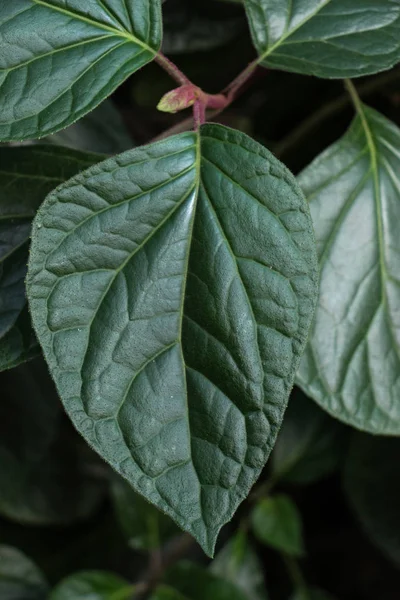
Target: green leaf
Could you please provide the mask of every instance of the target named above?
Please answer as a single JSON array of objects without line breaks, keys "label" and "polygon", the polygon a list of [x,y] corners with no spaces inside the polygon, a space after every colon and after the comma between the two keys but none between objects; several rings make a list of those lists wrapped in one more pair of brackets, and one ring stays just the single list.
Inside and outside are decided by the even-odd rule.
[{"label": "green leaf", "polygon": [[290,0],[245,0],[245,5],[255,46],[260,56],[259,61],[262,65],[287,71],[330,78],[347,78],[371,74],[393,67],[400,59],[400,3],[392,0],[301,0],[294,2]]},{"label": "green leaf", "polygon": [[13,547],[4,545],[0,545],[0,596],[2,600],[45,600],[48,591],[47,584],[43,575],[34,563],[21,552]]},{"label": "green leaf", "polygon": [[46,137],[43,142],[76,149],[89,152],[108,154],[116,154],[122,152],[131,148],[134,144],[130,137],[119,113],[114,107],[111,101],[105,100],[94,110],[67,128],[57,133]]},{"label": "green leaf", "polygon": [[191,600],[186,597],[182,596],[179,592],[174,589],[164,585],[160,585],[154,592],[151,596],[149,600]]},{"label": "green leaf", "polygon": [[347,430],[318,407],[315,403],[300,392],[295,391],[290,400],[279,435],[272,454],[272,475],[273,479],[299,484],[308,484],[316,481],[334,471],[341,461],[346,445],[346,438]]},{"label": "green leaf", "polygon": [[[174,589],[186,600],[202,600],[206,599],[219,600],[248,600],[243,591],[231,583],[211,573],[211,572],[196,564],[185,561],[175,566],[169,570],[166,576],[165,581],[167,585]],[[165,600],[169,600],[168,596],[164,596]],[[175,600],[173,595],[170,600]],[[160,597],[164,600],[163,596]]]},{"label": "green leaf", "polygon": [[313,313],[317,284],[317,267],[313,235],[306,203],[292,175],[265,149],[245,135],[218,125],[205,125],[200,133],[185,133],[106,161],[67,183],[48,196],[35,221],[28,279],[28,291],[35,328],[67,411],[83,436],[135,489],[194,536],[208,553],[212,554],[218,531],[231,517],[256,480],[275,441]]},{"label": "green leaf", "polygon": [[331,595],[317,588],[312,588],[305,590],[301,590],[292,596],[291,600],[336,600]]},{"label": "green leaf", "polygon": [[296,380],[304,391],[333,416],[357,428],[378,434],[400,435],[400,324],[398,308],[400,302],[399,239],[400,203],[400,180],[398,175],[400,168],[400,131],[395,125],[367,106],[360,106],[360,113],[345,136],[322,154],[301,174],[299,181],[309,200],[319,251],[321,272],[319,301],[309,342]]},{"label": "green leaf", "polygon": [[280,494],[263,499],[256,506],[251,515],[251,522],[254,533],[259,540],[263,543],[287,554],[294,556],[303,556],[304,550],[301,516],[296,506],[288,496]]},{"label": "green leaf", "polygon": [[47,194],[59,184],[103,158],[98,155],[81,153],[66,149],[45,146],[9,147],[1,146],[0,151],[0,335],[0,371],[9,368],[37,354],[37,346],[32,335],[29,319],[21,313],[26,305],[25,288],[26,265],[28,258],[28,249],[32,220]]},{"label": "green leaf", "polygon": [[399,536],[400,524],[400,494],[399,479],[400,439],[373,437],[366,434],[356,433],[353,438],[347,458],[344,473],[344,488],[349,502],[369,538],[392,560],[400,566],[400,540]]},{"label": "green leaf", "polygon": [[226,545],[213,561],[210,566],[211,572],[220,577],[230,582],[240,589],[244,594],[246,600],[268,600],[267,592],[265,588],[265,584],[262,566],[255,551],[249,542],[245,533],[240,530]]},{"label": "green leaf", "polygon": [[143,497],[136,493],[128,483],[121,478],[116,478],[112,483],[112,496],[116,514],[122,530],[128,540],[131,547],[138,550],[153,550],[158,548],[179,532],[175,524],[169,517],[162,513],[155,507],[147,502]]},{"label": "green leaf", "polygon": [[57,585],[50,595],[48,600],[131,600],[134,588],[128,581],[112,573],[100,571],[83,571],[70,576]]},{"label": "green leaf", "polygon": [[104,496],[104,484],[93,472],[97,466],[93,459],[93,455],[77,435],[65,425],[63,411],[44,364],[36,361],[2,374],[0,412],[0,514],[19,523],[36,526],[40,525],[69,524],[88,518],[98,507]]},{"label": "green leaf", "polygon": [[18,0],[18,2],[3,2],[0,9],[0,35],[2,42],[0,81],[0,139],[4,141],[42,137],[68,126],[90,111],[109,95],[129,76],[154,58],[161,42],[162,30],[159,0],[86,0],[84,9],[81,0]]}]

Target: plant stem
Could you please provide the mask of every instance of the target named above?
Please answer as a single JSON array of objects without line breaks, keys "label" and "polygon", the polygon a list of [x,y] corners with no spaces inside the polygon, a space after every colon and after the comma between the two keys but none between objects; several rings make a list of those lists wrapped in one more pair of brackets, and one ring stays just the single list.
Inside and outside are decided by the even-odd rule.
[{"label": "plant stem", "polygon": [[288,554],[282,553],[281,556],[284,562],[292,583],[295,590],[301,593],[302,600],[310,600],[310,596],[308,590],[308,586],[305,580],[297,560]]},{"label": "plant stem", "polygon": [[238,92],[248,80],[252,77],[256,70],[258,66],[258,58],[249,64],[223,91],[222,93],[226,95],[229,101],[229,104],[235,100]]},{"label": "plant stem", "polygon": [[170,59],[160,52],[155,55],[155,60],[175,81],[181,85],[190,85],[191,81],[187,77]]},{"label": "plant stem", "polygon": [[193,109],[193,113],[195,130],[198,131],[203,124],[205,123],[206,119],[206,106],[204,102],[205,101],[200,98],[194,103]]}]

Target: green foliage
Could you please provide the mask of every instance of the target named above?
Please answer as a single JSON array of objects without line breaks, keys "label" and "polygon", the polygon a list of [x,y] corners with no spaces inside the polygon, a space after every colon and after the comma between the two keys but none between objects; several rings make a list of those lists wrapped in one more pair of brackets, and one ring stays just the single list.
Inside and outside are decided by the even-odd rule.
[{"label": "green foliage", "polygon": [[0,596],[2,600],[43,600],[47,594],[48,588],[47,583],[43,575],[34,563],[21,552],[15,548],[4,545],[0,545]]},{"label": "green foliage", "polygon": [[[160,9],[160,0],[138,0],[126,2],[122,0],[91,0],[86,10],[79,0],[19,0],[15,2],[4,2],[0,11],[0,35],[2,42],[2,57],[0,81],[0,138],[4,141],[36,138],[55,132],[71,124],[94,108],[115,90],[127,77],[153,59],[161,43],[162,31]],[[15,40],[24,40],[20,46]]]},{"label": "green foliage", "polygon": [[89,571],[75,574],[62,581],[50,594],[49,600],[130,600],[134,591],[133,587],[129,582],[114,574],[98,571]]},{"label": "green foliage", "polygon": [[260,501],[254,509],[251,516],[251,520],[253,531],[259,541],[284,553],[293,556],[302,556],[304,553],[304,548],[301,516],[296,506],[288,496],[281,494],[269,497]]},{"label": "green foliage", "polygon": [[244,135],[216,125],[203,126],[200,135],[187,133],[107,161],[65,184],[50,195],[38,213],[33,236],[28,283],[31,310],[37,334],[66,409],[84,437],[134,488],[198,539],[210,555],[221,526],[228,521],[257,478],[273,444],[286,405],[313,312],[317,280],[317,272],[311,224],[305,202],[292,176],[270,153]]},{"label": "green foliage", "polygon": [[354,2],[347,0],[300,0],[296,2],[289,0],[244,0],[254,43],[260,56],[260,62],[265,66],[319,77],[340,78],[357,77],[378,72],[390,68],[400,60],[400,4],[391,0],[358,0]]},{"label": "green foliage", "polygon": [[296,593],[290,600],[336,600],[332,596],[323,591],[316,588],[310,588],[312,589],[302,590]]},{"label": "green foliage", "polygon": [[320,296],[310,340],[296,380],[304,391],[333,416],[355,427],[377,434],[400,435],[400,404],[398,400],[400,389],[400,357],[398,310],[400,300],[398,254],[400,250],[398,228],[400,217],[399,151],[400,131],[392,122],[368,107],[359,105],[359,114],[346,135],[322,154],[301,174],[299,181],[309,201],[315,229],[320,260]]}]

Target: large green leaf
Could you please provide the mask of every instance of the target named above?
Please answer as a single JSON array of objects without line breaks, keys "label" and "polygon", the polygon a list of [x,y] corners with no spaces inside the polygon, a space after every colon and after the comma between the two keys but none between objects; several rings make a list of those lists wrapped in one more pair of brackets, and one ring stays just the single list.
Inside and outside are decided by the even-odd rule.
[{"label": "large green leaf", "polygon": [[24,282],[26,271],[31,222],[46,195],[59,184],[103,158],[98,155],[82,153],[67,149],[45,146],[9,147],[1,146],[0,151],[0,370],[13,366],[37,354],[38,348],[32,336],[29,319],[21,314],[26,304]]},{"label": "large green leaf", "polygon": [[347,497],[356,517],[360,522],[369,537],[391,560],[400,566],[400,466],[400,439],[377,437],[356,432],[353,437],[346,463],[344,473],[344,486]]},{"label": "large green leaf", "polygon": [[205,125],[200,134],[186,133],[143,148],[135,149],[89,170],[52,192],[36,216],[28,280],[28,291],[35,328],[63,402],[77,428],[94,448],[144,496],[198,539],[211,555],[219,529],[228,521],[255,482],[275,441],[312,318],[317,285],[317,266],[313,234],[307,206],[293,176],[264,148],[241,133],[216,125]]},{"label": "large green leaf", "polygon": [[2,600],[43,600],[47,597],[48,587],[43,575],[32,561],[21,552],[15,548],[4,545],[0,545],[0,596]]},{"label": "large green leaf", "polygon": [[397,0],[245,0],[245,4],[254,42],[260,56],[260,61],[264,66],[281,69],[288,71],[331,78],[355,77],[374,73],[390,68],[400,60],[400,4]]},{"label": "large green leaf", "polygon": [[94,108],[131,74],[153,59],[161,43],[162,30],[159,0],[87,0],[82,4],[82,0],[15,0],[0,4],[0,33],[1,45],[0,76],[0,139],[5,141],[41,137],[66,127]]},{"label": "large green leaf", "polygon": [[320,296],[310,340],[296,380],[304,391],[335,417],[353,426],[374,433],[400,435],[400,321],[398,308],[400,303],[399,236],[400,208],[400,131],[394,124],[370,108],[360,105],[360,113],[347,134],[312,163],[301,175],[299,181],[309,200],[316,233],[321,269]]},{"label": "large green leaf", "polygon": [[131,600],[133,596],[134,586],[130,585],[128,581],[113,573],[102,571],[84,571],[72,575],[60,582],[54,589],[49,596],[49,600]]}]

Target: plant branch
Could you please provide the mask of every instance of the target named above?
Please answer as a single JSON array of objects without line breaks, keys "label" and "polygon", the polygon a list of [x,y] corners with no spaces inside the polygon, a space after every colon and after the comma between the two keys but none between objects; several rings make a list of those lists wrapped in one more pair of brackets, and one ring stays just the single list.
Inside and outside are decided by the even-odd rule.
[{"label": "plant branch", "polygon": [[175,81],[181,85],[192,85],[192,83],[186,75],[168,58],[162,53],[158,52],[155,56],[155,62],[165,70]]}]

